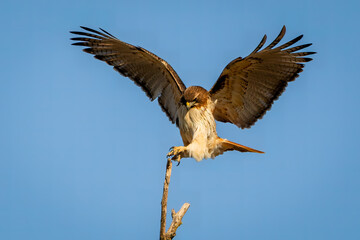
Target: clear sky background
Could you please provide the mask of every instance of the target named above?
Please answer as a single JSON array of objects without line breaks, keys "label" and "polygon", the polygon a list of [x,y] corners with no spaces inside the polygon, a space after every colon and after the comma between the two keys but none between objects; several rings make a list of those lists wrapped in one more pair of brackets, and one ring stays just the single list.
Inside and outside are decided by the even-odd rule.
[{"label": "clear sky background", "polygon": [[308,50],[318,52],[298,79],[291,84],[269,112],[249,130],[238,129],[235,125],[218,123],[218,132],[221,137],[265,151],[265,155],[246,153],[230,152],[211,160],[205,160],[199,163],[192,159],[184,159],[179,167],[174,167],[170,188],[168,206],[177,210],[187,201],[191,204],[175,239],[247,239],[251,240],[360,239],[360,165],[359,142],[360,130],[359,27],[360,1],[144,1],[43,1],[5,0],[0,3],[1,36],[0,81],[0,239],[8,240],[137,239],[159,239],[160,205],[166,160],[165,156],[171,146],[182,144],[178,129],[170,123],[156,102],[150,102],[142,91],[129,80],[121,76],[105,63],[98,61],[71,44],[69,30],[79,30],[80,25],[96,28],[102,27],[122,40],[148,49],[169,62],[187,85],[201,85],[208,89],[213,85],[223,68],[234,58],[248,55],[257,45],[266,32],[269,42],[277,36],[283,25],[287,26],[286,41],[304,33],[301,44],[314,43]]}]

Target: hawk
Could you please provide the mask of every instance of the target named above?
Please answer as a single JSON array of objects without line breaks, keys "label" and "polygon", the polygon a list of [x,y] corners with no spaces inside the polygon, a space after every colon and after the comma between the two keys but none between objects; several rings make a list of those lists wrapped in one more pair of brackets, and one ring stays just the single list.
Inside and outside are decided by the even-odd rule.
[{"label": "hawk", "polygon": [[299,52],[297,51],[308,47],[312,44],[305,44],[297,46],[291,46],[300,40],[303,34],[292,40],[279,46],[276,46],[285,35],[286,29],[284,25],[280,33],[271,44],[261,50],[266,41],[266,34],[251,54],[244,58],[239,57],[230,62],[224,69],[215,83],[209,91],[199,86],[186,87],[172,67],[164,60],[144,48],[136,46],[121,41],[103,29],[99,31],[85,27],[81,27],[85,32],[75,31],[69,32],[78,36],[70,39],[76,41],[73,45],[83,46],[86,53],[92,54],[95,58],[106,62],[122,75],[131,79],[144,91],[151,101],[158,99],[159,104],[171,122],[176,124],[180,131],[184,146],[171,147],[167,157],[179,162],[183,158],[193,158],[198,161],[209,158],[213,158],[227,151],[232,151],[264,153],[258,150],[238,144],[218,136],[216,129],[216,120],[222,122],[230,122],[243,129],[249,128],[269,110],[274,102],[282,94],[289,82],[293,81],[303,69],[304,63],[313,60],[305,56],[313,54],[316,52]]}]

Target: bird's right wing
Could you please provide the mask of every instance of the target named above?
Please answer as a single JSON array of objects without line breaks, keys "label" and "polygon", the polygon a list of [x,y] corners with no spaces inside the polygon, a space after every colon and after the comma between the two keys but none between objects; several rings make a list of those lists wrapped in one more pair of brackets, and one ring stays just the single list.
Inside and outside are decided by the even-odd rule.
[{"label": "bird's right wing", "polygon": [[145,49],[128,44],[119,40],[101,28],[101,32],[85,27],[80,27],[87,32],[71,31],[72,34],[81,35],[70,39],[76,41],[73,45],[85,46],[84,51],[88,53],[93,54],[95,58],[104,61],[110,65],[123,76],[128,77],[141,87],[142,89],[152,101],[157,98],[162,109],[174,124],[176,120],[176,114],[182,94],[186,87],[177,74],[167,62]]}]

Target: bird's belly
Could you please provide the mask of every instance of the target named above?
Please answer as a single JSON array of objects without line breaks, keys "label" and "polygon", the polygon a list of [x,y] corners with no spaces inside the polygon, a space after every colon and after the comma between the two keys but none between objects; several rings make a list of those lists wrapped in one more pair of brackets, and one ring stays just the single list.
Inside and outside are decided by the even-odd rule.
[{"label": "bird's belly", "polygon": [[205,158],[213,158],[213,150],[215,146],[215,142],[217,138],[216,129],[216,124],[214,118],[212,114],[209,110],[198,108],[200,109],[195,108],[178,115],[179,119],[179,127],[182,138],[185,146],[188,146],[189,155],[199,161]]}]

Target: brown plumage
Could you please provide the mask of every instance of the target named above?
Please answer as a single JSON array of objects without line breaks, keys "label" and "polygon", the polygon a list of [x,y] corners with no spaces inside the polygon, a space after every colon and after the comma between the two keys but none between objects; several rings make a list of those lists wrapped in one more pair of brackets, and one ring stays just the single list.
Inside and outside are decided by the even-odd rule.
[{"label": "brown plumage", "polygon": [[282,45],[276,47],[286,33],[285,25],[276,39],[269,45],[260,51],[266,41],[266,34],[252,53],[244,58],[236,58],[227,65],[212,88],[208,91],[201,87],[197,86],[186,87],[172,67],[165,61],[154,54],[140,47],[136,47],[119,40],[104,30],[98,31],[81,26],[87,32],[70,32],[80,36],[71,39],[77,41],[73,45],[85,46],[84,51],[91,54],[96,58],[106,62],[122,75],[131,79],[143,90],[152,101],[157,98],[161,107],[172,123],[177,123],[185,146],[173,147],[168,156],[177,161],[185,157],[192,157],[199,161],[205,158],[212,158],[226,151],[236,150],[243,152],[263,152],[217,137],[215,120],[232,123],[242,128],[249,128],[269,110],[274,102],[286,88],[288,82],[293,81],[303,69],[304,63],[313,60],[305,56],[313,54],[316,52],[296,52],[311,45],[311,44],[289,47],[301,39],[302,35]]},{"label": "brown plumage", "polygon": [[288,83],[298,77],[304,66],[302,63],[310,61],[313,59],[304,57],[316,53],[314,52],[294,52],[312,45],[306,44],[286,49],[284,49],[301,40],[302,35],[278,47],[272,48],[281,40],[285,34],[286,29],[285,25],[276,39],[271,44],[261,51],[259,51],[266,41],[266,34],[260,43],[252,53],[244,59],[240,58],[235,59],[227,65],[210,91],[210,94],[213,100],[217,100],[216,106],[214,114],[216,120],[224,122],[230,122],[242,128],[249,128],[269,110],[274,101],[278,98],[285,89]]}]

